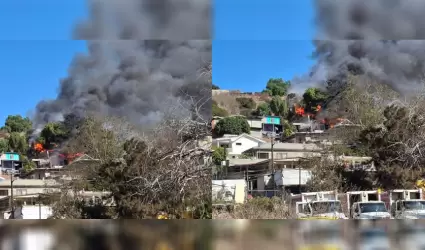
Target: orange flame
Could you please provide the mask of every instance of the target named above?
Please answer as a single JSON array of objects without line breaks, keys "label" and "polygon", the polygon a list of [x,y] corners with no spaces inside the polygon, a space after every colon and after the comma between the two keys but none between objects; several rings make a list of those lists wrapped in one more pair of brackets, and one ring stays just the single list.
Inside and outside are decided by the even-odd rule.
[{"label": "orange flame", "polygon": [[41,143],[37,143],[34,145],[34,149],[39,152],[41,152],[45,151],[45,150],[42,144]]},{"label": "orange flame", "polygon": [[304,108],[302,107],[296,107],[295,109],[295,113],[300,116],[304,116],[305,112]]},{"label": "orange flame", "polygon": [[317,105],[316,110],[316,112],[319,112],[321,109],[321,105]]}]

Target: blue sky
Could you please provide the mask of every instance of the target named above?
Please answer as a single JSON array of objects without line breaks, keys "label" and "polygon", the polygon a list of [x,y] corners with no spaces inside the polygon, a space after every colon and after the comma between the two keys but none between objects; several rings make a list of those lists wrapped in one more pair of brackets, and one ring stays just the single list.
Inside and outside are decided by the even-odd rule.
[{"label": "blue sky", "polygon": [[213,44],[213,82],[221,88],[248,91],[261,91],[269,78],[282,78],[289,80],[296,76],[300,76],[306,73],[314,62],[311,57],[314,48],[311,41],[314,35],[313,14],[313,0],[259,0],[253,1],[231,0],[216,0],[215,28],[215,38]]},{"label": "blue sky", "polygon": [[[249,1],[233,0],[215,0],[215,39],[213,43],[213,82],[223,88],[238,89],[246,91],[261,91],[269,77],[279,77],[288,79],[306,72],[312,63],[309,58],[313,49],[310,41],[313,34],[312,16],[313,12],[311,0],[253,0]],[[69,64],[76,53],[86,51],[85,42],[70,40],[73,26],[79,20],[86,16],[85,0],[1,0],[0,5],[0,82],[3,91],[0,100],[0,126],[9,114],[27,115],[35,106],[40,99],[55,98],[60,78],[66,77]]]},{"label": "blue sky", "polygon": [[76,52],[86,52],[85,41],[70,41],[72,28],[77,21],[86,16],[85,0],[65,0],[61,1],[53,0],[1,0],[0,5],[0,59],[0,85],[2,90],[0,100],[0,126],[9,114],[19,114],[24,116],[34,109],[35,105],[43,99],[56,97],[59,79],[66,76],[68,67]]}]

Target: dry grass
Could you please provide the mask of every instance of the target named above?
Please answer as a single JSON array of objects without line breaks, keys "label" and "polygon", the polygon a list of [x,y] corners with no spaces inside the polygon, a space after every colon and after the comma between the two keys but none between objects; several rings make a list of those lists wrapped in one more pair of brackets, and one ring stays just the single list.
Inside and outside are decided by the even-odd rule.
[{"label": "dry grass", "polygon": [[259,198],[254,198],[243,204],[236,205],[233,209],[213,209],[213,219],[289,219],[293,218],[293,217],[289,208],[281,199],[276,197],[275,198],[257,197]]}]

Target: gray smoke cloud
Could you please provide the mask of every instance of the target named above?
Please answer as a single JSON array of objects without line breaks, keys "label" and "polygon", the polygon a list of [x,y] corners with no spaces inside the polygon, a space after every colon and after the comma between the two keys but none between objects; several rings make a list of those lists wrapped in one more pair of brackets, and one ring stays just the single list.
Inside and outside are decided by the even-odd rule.
[{"label": "gray smoke cloud", "polygon": [[349,73],[370,75],[385,83],[389,84],[393,89],[405,94],[416,91],[424,80],[425,66],[425,42],[419,39],[425,39],[425,20],[422,15],[425,8],[425,0],[346,0],[342,1],[336,0],[315,0],[317,32],[314,55],[317,61],[309,76],[296,80],[308,85],[327,82],[339,86],[344,83],[345,76]]},{"label": "gray smoke cloud", "polygon": [[[35,125],[63,119],[64,115],[72,113],[81,116],[91,112],[107,115],[123,116],[134,122],[145,124],[158,121],[163,113],[171,106],[180,104],[182,100],[189,100],[186,89],[190,86],[191,94],[195,100],[208,99],[211,95],[210,77],[200,75],[200,70],[211,63],[211,5],[210,0],[101,0],[89,2],[89,15],[87,20],[78,24],[74,32],[74,39],[87,40],[88,53],[76,55],[70,66],[68,77],[61,80],[56,100],[44,100],[37,105],[34,117]],[[207,108],[204,115],[209,116]]]}]

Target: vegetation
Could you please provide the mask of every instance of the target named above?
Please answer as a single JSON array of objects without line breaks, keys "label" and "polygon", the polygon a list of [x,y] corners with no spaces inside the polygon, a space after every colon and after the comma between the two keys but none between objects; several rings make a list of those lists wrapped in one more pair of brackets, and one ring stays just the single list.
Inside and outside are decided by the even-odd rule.
[{"label": "vegetation", "polygon": [[245,133],[250,133],[250,127],[245,117],[241,116],[229,116],[231,117],[226,117],[218,121],[213,131],[214,136],[219,137],[223,136],[224,134],[228,134],[239,135]]},{"label": "vegetation", "polygon": [[293,125],[287,120],[283,120],[282,118],[281,122],[283,129],[283,135],[281,136],[286,137],[288,137],[292,135],[296,130],[294,125]]},{"label": "vegetation", "polygon": [[243,97],[239,97],[241,98],[236,98],[236,100],[239,104],[239,108],[242,109],[251,109],[251,110],[256,108],[256,104],[254,100],[251,98]]},{"label": "vegetation", "polygon": [[277,197],[270,198],[264,197],[256,197],[248,200],[246,203],[238,205],[234,207],[230,207],[222,209],[215,209],[213,215],[213,219],[287,219],[294,218],[291,213],[289,207],[285,204],[281,198]]},{"label": "vegetation", "polygon": [[[292,111],[287,111],[287,106],[292,102],[304,107],[307,112],[318,113],[317,107],[326,104],[326,112],[323,118],[341,117],[348,119],[350,125],[329,130],[329,139],[333,144],[324,148],[323,157],[311,160],[307,163],[299,162],[312,171],[312,177],[307,184],[307,189],[311,191],[328,190],[337,190],[341,192],[356,190],[387,189],[404,188],[410,189],[415,188],[415,181],[425,178],[425,162],[422,154],[425,150],[425,119],[422,115],[425,111],[425,96],[424,92],[418,92],[416,96],[411,96],[407,99],[400,96],[385,84],[364,76],[349,76],[346,85],[340,89],[339,94],[330,98],[324,89],[310,88],[306,90],[301,101],[287,96],[286,101],[274,94],[271,101],[259,104],[255,111],[261,115],[268,115],[274,113],[281,117],[285,137],[290,136],[294,129],[290,121]],[[266,207],[261,208],[250,200],[246,204],[236,207],[231,211],[215,211],[216,218],[291,218],[282,214],[282,209],[275,208],[271,210]],[[360,168],[346,171],[345,167],[350,163],[343,160],[342,155],[363,157],[363,165],[373,164],[377,171],[366,171]],[[273,86],[269,86],[268,93],[272,93]],[[256,202],[260,198],[253,198]]]},{"label": "vegetation", "polygon": [[319,106],[317,105],[323,105],[323,104],[328,98],[328,96],[326,92],[318,88],[308,88],[303,95],[303,101],[306,108],[306,111],[311,112],[316,112],[318,111],[317,107]]},{"label": "vegetation", "polygon": [[219,107],[217,103],[218,102],[213,101],[212,106],[212,115],[214,116],[225,117],[229,115],[229,113],[224,109]]},{"label": "vegetation", "polygon": [[213,162],[217,167],[217,165],[221,165],[222,161],[225,161],[227,156],[227,153],[225,148],[221,147],[216,147],[212,148],[213,152],[212,157]]},{"label": "vegetation", "polygon": [[277,96],[276,96],[274,97],[273,97],[269,104],[270,109],[273,114],[280,117],[285,118],[288,116],[289,109],[288,108],[287,102],[281,98]]},{"label": "vegetation", "polygon": [[26,133],[32,129],[32,123],[29,118],[25,117],[25,118],[20,115],[10,115],[6,118],[5,122],[5,126],[0,129],[6,131],[9,133],[14,133],[12,132],[19,133]]},{"label": "vegetation", "polygon": [[266,87],[263,91],[263,92],[268,94],[271,96],[286,96],[291,85],[290,81],[285,81],[281,78],[272,78],[268,80]]},{"label": "vegetation", "polygon": [[255,112],[258,116],[266,116],[271,114],[271,110],[269,104],[267,103],[262,103],[260,104],[259,104]]},{"label": "vegetation", "polygon": [[[178,106],[179,112],[170,107],[170,112],[165,112],[162,120],[153,127],[142,127],[137,124],[130,124],[122,117],[111,117],[94,114],[79,117],[71,114],[65,115],[62,121],[33,125],[38,128],[43,125],[42,129],[32,130],[33,126],[28,118],[18,116],[9,116],[0,134],[0,150],[19,152],[24,169],[29,170],[35,167],[32,158],[44,157],[60,154],[72,160],[65,171],[68,178],[59,180],[60,192],[46,193],[53,205],[53,219],[118,219],[122,218],[135,219],[156,218],[159,213],[166,213],[169,218],[184,219],[212,219],[211,196],[211,170],[213,166],[211,159],[211,146],[207,137],[211,135],[211,126],[209,118],[202,115],[203,104],[210,102],[210,96],[196,98],[188,98]],[[82,196],[81,190],[103,192],[94,201]],[[88,160],[80,161],[75,159],[75,155],[85,155]]]}]

